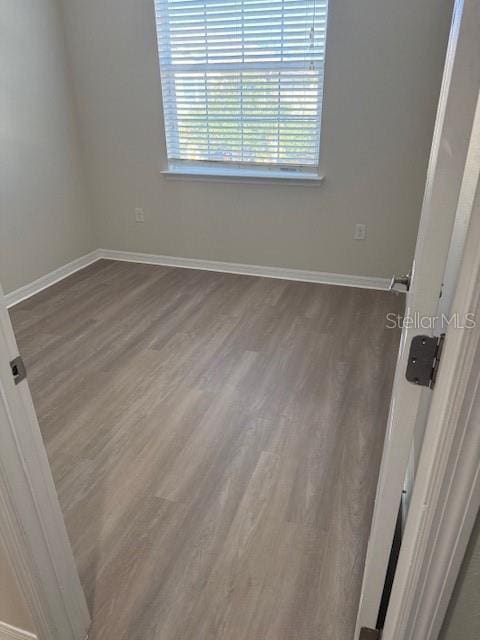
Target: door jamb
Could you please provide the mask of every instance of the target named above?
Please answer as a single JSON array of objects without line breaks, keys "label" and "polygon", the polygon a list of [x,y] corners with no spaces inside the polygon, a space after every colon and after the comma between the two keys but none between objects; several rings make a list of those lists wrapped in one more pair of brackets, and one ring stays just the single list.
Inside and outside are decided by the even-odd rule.
[{"label": "door jamb", "polygon": [[409,512],[382,640],[437,640],[480,505],[480,377],[480,234],[480,100],[479,96],[472,133],[459,206],[471,206],[471,216],[467,239],[451,314],[464,319],[467,313],[475,313],[476,327],[468,330],[457,328],[452,324],[448,328],[435,393],[432,399]]},{"label": "door jamb", "polygon": [[[472,125],[478,97],[478,81],[480,69],[475,55],[478,49],[473,36],[478,30],[478,21],[475,15],[475,0],[456,0],[454,10],[440,98],[427,177],[424,208],[428,206],[429,225],[421,224],[417,243],[433,242],[437,240],[435,230],[447,206],[452,218],[459,203],[459,195],[453,204],[447,197],[436,197],[432,204],[433,182],[434,178],[445,192],[450,178],[447,172],[454,168],[456,177],[464,185],[466,176],[468,156],[467,150],[472,141]],[[355,635],[358,640],[360,627],[374,627],[377,618],[379,599],[378,594],[384,583],[384,578],[378,571],[379,561],[383,566],[383,557],[386,556],[385,569],[390,551],[393,534],[383,535],[390,524],[376,518],[380,503],[385,504],[386,499],[393,499],[384,489],[383,480],[389,472],[382,461],[379,482],[365,566],[361,597],[359,605]],[[438,313],[436,304],[433,309],[430,302],[432,288],[430,283],[428,289],[414,291],[423,315],[430,316]],[[455,81],[453,101],[450,97],[451,83],[454,72],[458,73],[462,69],[462,82]],[[392,448],[392,438],[387,424],[387,441],[391,457],[404,455]],[[465,156],[454,155],[461,139],[466,143]],[[450,367],[444,360],[451,356],[451,351],[444,352],[441,370]],[[449,137],[442,142],[443,126],[449,128]],[[453,110],[454,105],[460,102],[464,111]],[[442,395],[437,385],[432,396]],[[413,636],[399,636],[392,637],[411,640]],[[423,304],[422,300],[430,295],[429,304]],[[414,517],[411,513],[406,526],[410,525]],[[470,265],[470,278],[474,271],[473,261]],[[399,370],[396,375],[403,376],[405,370]],[[402,347],[407,354],[407,345],[403,342]],[[406,439],[405,430],[400,438]],[[395,442],[400,440],[396,431]],[[399,563],[405,557],[400,554]],[[396,590],[397,580],[392,587]],[[391,599],[390,610],[394,606]],[[387,614],[386,624],[390,621]],[[396,594],[392,591],[392,600]],[[475,231],[471,228],[470,235]],[[459,183],[460,195],[462,190]],[[439,166],[439,157],[442,161]]]}]

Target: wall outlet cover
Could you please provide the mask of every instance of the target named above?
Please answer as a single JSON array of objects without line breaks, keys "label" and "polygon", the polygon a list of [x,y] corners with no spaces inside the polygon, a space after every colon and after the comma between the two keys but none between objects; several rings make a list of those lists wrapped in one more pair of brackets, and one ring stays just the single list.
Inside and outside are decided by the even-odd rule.
[{"label": "wall outlet cover", "polygon": [[365,240],[366,236],[366,225],[364,224],[356,224],[355,226],[354,239],[357,240]]},{"label": "wall outlet cover", "polygon": [[141,208],[135,208],[135,221],[139,223],[143,223],[145,221],[144,210]]}]

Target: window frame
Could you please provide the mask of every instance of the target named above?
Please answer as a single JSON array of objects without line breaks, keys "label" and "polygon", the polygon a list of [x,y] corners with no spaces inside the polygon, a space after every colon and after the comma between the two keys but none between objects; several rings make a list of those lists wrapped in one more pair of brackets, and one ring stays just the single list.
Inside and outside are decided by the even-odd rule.
[{"label": "window frame", "polygon": [[[164,83],[160,45],[159,20],[157,14],[159,0],[153,0],[155,12],[158,52],[158,56],[162,93],[162,109],[164,142],[166,166],[161,169],[162,176],[172,179],[212,180],[219,181],[271,182],[286,181],[293,183],[314,185],[323,182],[325,176],[321,170],[321,143],[324,117],[325,83],[327,52],[329,0],[325,0],[325,33],[322,44],[324,53],[319,72],[319,95],[317,104],[318,130],[318,146],[316,163],[308,164],[294,164],[267,162],[260,162],[217,160],[203,160],[169,157],[167,138],[167,121],[164,97]],[[282,67],[288,70],[291,64],[287,61],[282,63]]]}]

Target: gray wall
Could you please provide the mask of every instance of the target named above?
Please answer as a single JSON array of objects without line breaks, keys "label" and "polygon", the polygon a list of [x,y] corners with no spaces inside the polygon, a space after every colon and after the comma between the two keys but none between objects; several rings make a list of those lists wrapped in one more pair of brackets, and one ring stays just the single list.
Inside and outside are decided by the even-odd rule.
[{"label": "gray wall", "polygon": [[480,636],[480,513],[477,518],[450,604],[439,640],[478,640]]},{"label": "gray wall", "polygon": [[78,134],[73,106],[73,94],[67,68],[61,17],[56,0],[0,0],[2,23],[0,46],[2,97],[0,103],[1,138],[0,143],[0,281],[7,292],[27,283],[94,249],[93,227],[82,167]]},{"label": "gray wall", "polygon": [[[319,187],[178,181],[160,177],[159,171],[165,164],[162,115],[153,5],[153,0],[62,0],[68,45],[75,82],[75,90],[90,187],[93,196],[97,240],[102,247],[253,264],[281,266],[360,275],[387,276],[411,267],[453,0],[331,0],[327,54],[325,107],[322,140],[322,167],[327,179]],[[354,223],[367,223],[368,235],[366,242],[353,241]],[[145,208],[146,224],[134,223],[134,207]]]}]

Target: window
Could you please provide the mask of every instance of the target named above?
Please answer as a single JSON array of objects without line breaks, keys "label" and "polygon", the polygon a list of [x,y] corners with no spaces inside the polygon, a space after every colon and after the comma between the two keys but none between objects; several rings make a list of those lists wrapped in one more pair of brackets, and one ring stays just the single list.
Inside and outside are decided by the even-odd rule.
[{"label": "window", "polygon": [[155,0],[167,151],[170,164],[209,167],[244,167],[316,172],[319,160],[319,152],[325,52],[327,0]]}]

